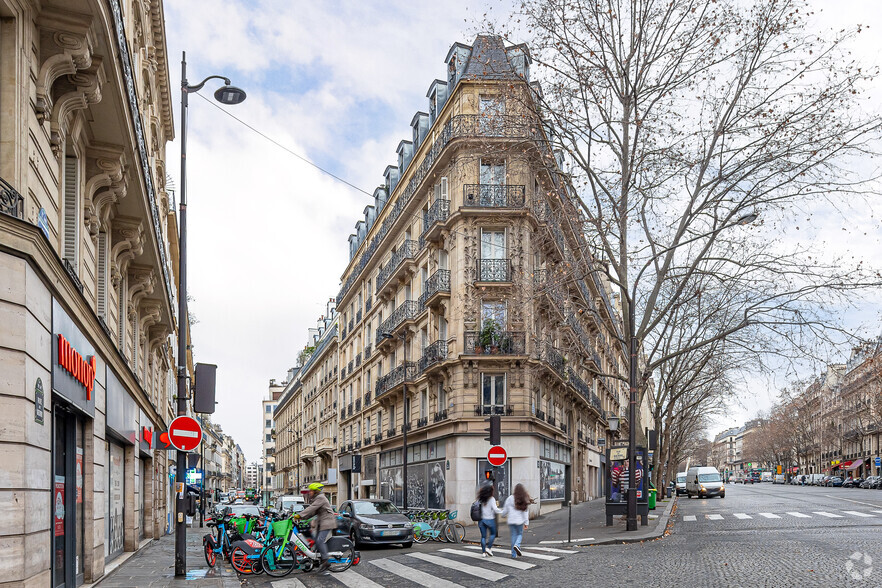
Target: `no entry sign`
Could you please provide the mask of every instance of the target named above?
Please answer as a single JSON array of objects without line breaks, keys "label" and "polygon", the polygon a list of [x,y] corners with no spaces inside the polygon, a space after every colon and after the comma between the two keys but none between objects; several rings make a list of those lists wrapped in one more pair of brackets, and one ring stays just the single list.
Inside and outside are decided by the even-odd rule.
[{"label": "no entry sign", "polygon": [[507,453],[505,449],[501,446],[492,446],[488,452],[487,457],[488,461],[492,466],[497,467],[502,466],[506,462],[507,458]]},{"label": "no entry sign", "polygon": [[182,451],[190,451],[197,448],[202,439],[202,430],[200,424],[196,420],[191,417],[185,416],[179,416],[172,421],[169,427],[168,436],[170,442],[173,446]]}]

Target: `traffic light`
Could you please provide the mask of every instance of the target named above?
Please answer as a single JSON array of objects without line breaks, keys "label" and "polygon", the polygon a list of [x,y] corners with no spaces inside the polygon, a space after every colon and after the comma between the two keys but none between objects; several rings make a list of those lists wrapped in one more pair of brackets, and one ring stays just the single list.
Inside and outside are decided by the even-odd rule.
[{"label": "traffic light", "polygon": [[489,427],[485,430],[488,432],[489,436],[485,438],[492,446],[500,445],[501,441],[501,416],[495,415],[490,417],[487,419]]},{"label": "traffic light", "polygon": [[494,480],[492,470],[487,469],[485,472],[485,480],[488,481],[492,482]]}]

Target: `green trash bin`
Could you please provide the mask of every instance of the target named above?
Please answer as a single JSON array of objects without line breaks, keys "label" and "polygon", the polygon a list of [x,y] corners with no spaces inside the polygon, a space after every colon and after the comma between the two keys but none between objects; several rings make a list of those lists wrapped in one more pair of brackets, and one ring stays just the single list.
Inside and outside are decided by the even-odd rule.
[{"label": "green trash bin", "polygon": [[654,510],[656,507],[656,498],[657,490],[654,488],[650,488],[648,491],[648,506],[649,510]]}]

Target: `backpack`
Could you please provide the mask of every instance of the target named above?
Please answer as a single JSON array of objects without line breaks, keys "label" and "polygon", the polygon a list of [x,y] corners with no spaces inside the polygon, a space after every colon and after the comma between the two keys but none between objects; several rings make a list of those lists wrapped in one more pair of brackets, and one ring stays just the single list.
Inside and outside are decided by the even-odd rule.
[{"label": "backpack", "polygon": [[470,511],[470,517],[472,521],[480,521],[482,518],[482,506],[480,501],[476,500],[471,506]]}]

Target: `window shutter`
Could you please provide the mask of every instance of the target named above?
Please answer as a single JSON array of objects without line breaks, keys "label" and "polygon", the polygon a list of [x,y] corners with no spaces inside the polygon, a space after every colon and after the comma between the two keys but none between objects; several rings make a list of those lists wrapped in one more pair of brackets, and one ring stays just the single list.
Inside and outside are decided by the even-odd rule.
[{"label": "window shutter", "polygon": [[78,170],[78,160],[74,157],[66,157],[64,168],[64,198],[63,211],[64,215],[63,248],[64,258],[68,260],[73,267],[77,270],[78,232],[78,206],[77,202]]},{"label": "window shutter", "polygon": [[441,197],[441,188],[440,184],[436,184],[434,187],[434,197],[433,201],[438,201]]},{"label": "window shutter", "polygon": [[448,177],[442,177],[441,180],[440,185],[441,199],[445,200],[449,200],[448,193]]},{"label": "window shutter", "polygon": [[107,309],[107,241],[108,236],[106,232],[99,233],[98,246],[98,264],[97,287],[98,291],[97,296],[97,309],[98,315],[106,321]]}]

